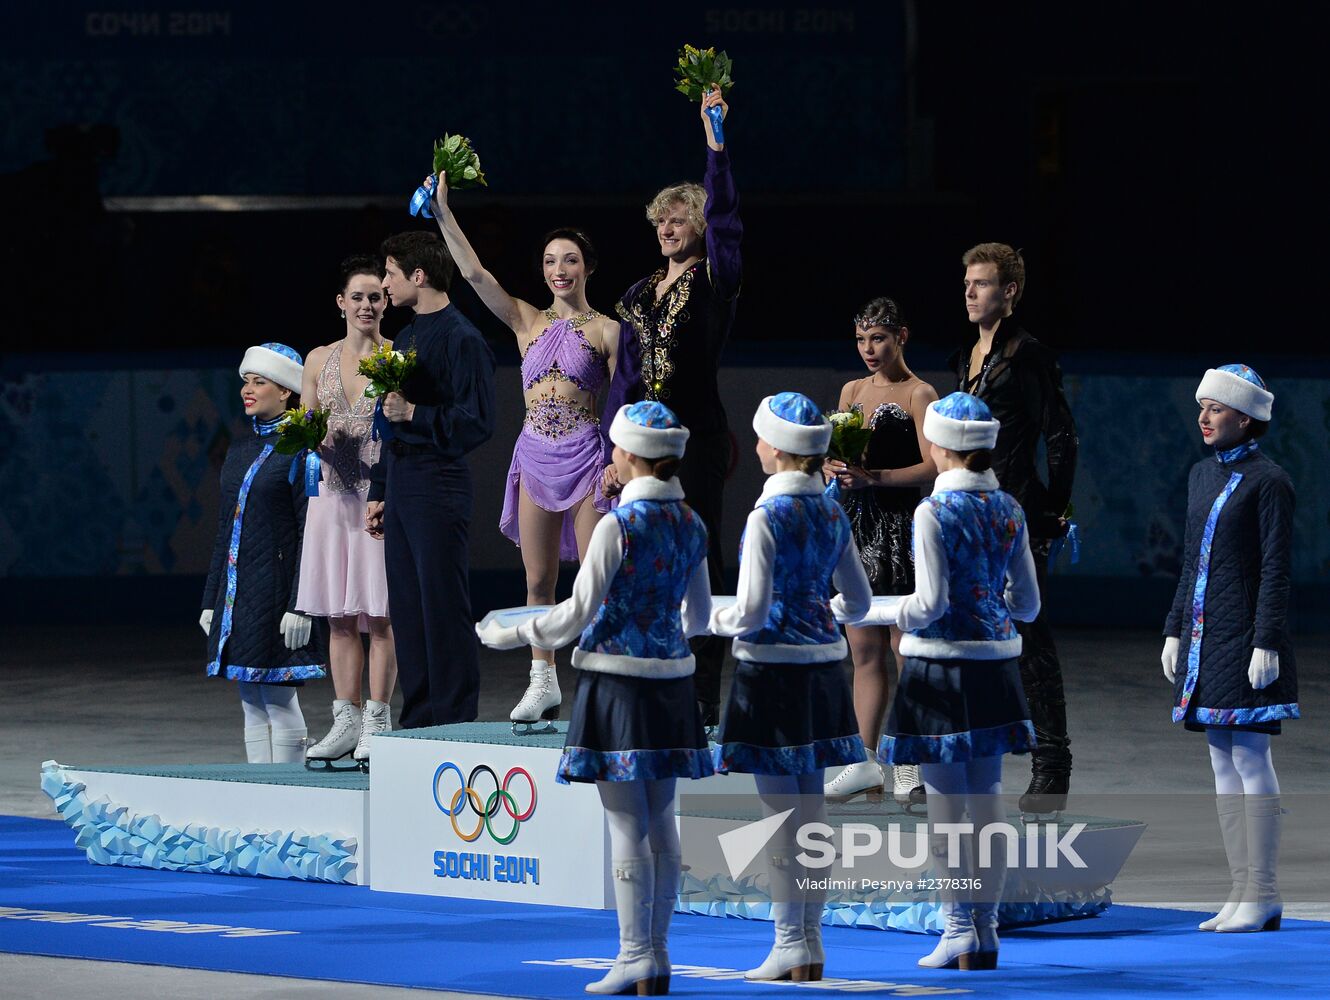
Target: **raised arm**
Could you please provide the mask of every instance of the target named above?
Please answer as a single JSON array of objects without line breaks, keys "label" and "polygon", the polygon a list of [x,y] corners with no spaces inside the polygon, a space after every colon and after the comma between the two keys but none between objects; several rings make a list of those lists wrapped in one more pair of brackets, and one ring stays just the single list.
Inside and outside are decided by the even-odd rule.
[{"label": "raised arm", "polygon": [[765,511],[759,507],[748,515],[744,537],[735,604],[726,608],[712,608],[710,631],[717,636],[740,636],[759,629],[765,622],[769,613],[773,594],[772,583],[775,558],[775,540]]},{"label": "raised arm", "polygon": [[728,107],[717,88],[703,97],[701,114],[709,148],[704,183],[706,194],[705,216],[707,223],[705,235],[708,268],[713,287],[721,299],[731,299],[738,295],[742,278],[742,263],[740,249],[744,229],[738,211],[738,196],[730,169],[730,159],[725,146],[715,142],[706,113],[707,107],[720,105],[727,119]]},{"label": "raised arm", "polygon": [[489,271],[485,269],[460,227],[448,204],[446,178],[441,172],[435,180],[433,201],[431,206],[441,234],[457,266],[459,274],[468,282],[488,309],[520,337],[524,336],[538,320],[538,310],[529,304],[508,294]]}]

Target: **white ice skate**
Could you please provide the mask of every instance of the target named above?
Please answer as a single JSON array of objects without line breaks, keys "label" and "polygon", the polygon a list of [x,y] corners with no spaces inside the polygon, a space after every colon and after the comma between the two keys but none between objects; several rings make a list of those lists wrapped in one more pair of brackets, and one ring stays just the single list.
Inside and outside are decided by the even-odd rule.
[{"label": "white ice skate", "polygon": [[867,760],[847,765],[832,781],[825,783],[824,792],[827,802],[836,803],[848,802],[862,795],[872,802],[880,802],[884,789],[884,778],[882,769],[875,761]]},{"label": "white ice skate", "polygon": [[895,765],[893,769],[893,797],[906,813],[913,815],[922,813],[926,806],[926,796],[919,766],[915,764]]},{"label": "white ice skate", "polygon": [[305,765],[307,769],[335,769],[333,763],[351,754],[356,748],[362,730],[362,715],[360,707],[349,701],[336,700],[333,707],[334,722],[332,728],[324,738],[306,750]]},{"label": "white ice skate", "polygon": [[390,708],[389,703],[368,700],[363,711],[360,735],[353,754],[353,758],[362,770],[368,772],[370,757],[370,741],[372,736],[392,731]]},{"label": "white ice skate", "polygon": [[[529,685],[522,698],[510,714],[513,734],[519,736],[538,735],[558,732],[553,721],[559,717],[561,698],[555,665],[533,659],[531,668]],[[532,728],[539,722],[544,722],[543,728]]]}]

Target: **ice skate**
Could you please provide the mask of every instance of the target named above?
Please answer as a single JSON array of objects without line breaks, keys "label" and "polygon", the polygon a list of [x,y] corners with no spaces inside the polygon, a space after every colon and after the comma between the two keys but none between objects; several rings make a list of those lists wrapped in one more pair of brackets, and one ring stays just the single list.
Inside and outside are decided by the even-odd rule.
[{"label": "ice skate", "polygon": [[[553,721],[559,717],[561,698],[555,665],[534,659],[531,668],[529,685],[522,698],[510,714],[513,734],[519,736],[540,735],[558,732]],[[536,724],[544,722],[542,728],[534,728]]]},{"label": "ice skate", "polygon": [[370,757],[370,741],[372,736],[388,732],[392,729],[390,707],[388,703],[368,700],[362,714],[362,721],[359,739],[353,753],[353,758],[362,771],[368,772]]},{"label": "ice skate", "polygon": [[908,815],[921,815],[926,812],[926,795],[918,764],[907,765],[896,765],[893,769],[893,797],[897,804],[901,806]]},{"label": "ice skate", "polygon": [[333,707],[333,726],[324,738],[307,749],[305,755],[305,767],[312,770],[350,769],[356,766],[353,761],[351,767],[339,768],[332,763],[347,757],[355,750],[362,731],[362,715],[360,707],[349,701],[336,700]]},{"label": "ice skate", "polygon": [[1060,822],[1062,814],[1066,809],[1069,790],[1069,774],[1051,772],[1035,768],[1028,791],[1020,797],[1018,807],[1024,822],[1031,822],[1046,819],[1051,816],[1054,822]]},{"label": "ice skate", "polygon": [[845,766],[835,778],[824,786],[825,797],[829,803],[845,803],[863,795],[869,802],[880,802],[884,792],[884,779],[882,768],[874,761],[868,760]]}]

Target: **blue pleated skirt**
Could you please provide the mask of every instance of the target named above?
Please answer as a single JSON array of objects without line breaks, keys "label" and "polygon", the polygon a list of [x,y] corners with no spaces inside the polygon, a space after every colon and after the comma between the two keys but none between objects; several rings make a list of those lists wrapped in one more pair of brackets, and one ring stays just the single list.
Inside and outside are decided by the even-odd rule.
[{"label": "blue pleated skirt", "polygon": [[1021,680],[1018,659],[994,660],[940,660],[906,657],[877,757],[883,765],[959,762],[1011,753],[1025,753],[1035,748],[1035,737]]},{"label": "blue pleated skirt", "polygon": [[724,712],[715,757],[716,770],[722,774],[731,771],[769,775],[795,775],[866,760],[866,754],[853,710],[852,693],[841,662],[814,664],[776,664],[739,661]]},{"label": "blue pleated skirt", "polygon": [[669,778],[701,778],[715,773],[697,704],[692,676],[660,680],[579,670],[566,743],[556,774],[557,783],[646,780]]}]

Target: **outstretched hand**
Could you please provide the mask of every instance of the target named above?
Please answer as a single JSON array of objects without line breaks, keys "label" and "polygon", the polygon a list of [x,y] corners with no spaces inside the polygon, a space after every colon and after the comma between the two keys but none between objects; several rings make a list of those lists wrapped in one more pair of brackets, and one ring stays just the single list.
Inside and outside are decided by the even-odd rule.
[{"label": "outstretched hand", "polygon": [[428,186],[432,183],[432,193],[431,206],[435,213],[436,218],[440,218],[448,210],[447,201],[448,190],[445,172],[440,172],[435,176],[427,177],[423,183]]},{"label": "outstretched hand", "polygon": [[711,120],[708,114],[708,109],[720,106],[722,121],[728,116],[728,103],[724,100],[720,87],[716,84],[712,90],[704,95],[701,102],[700,111],[707,143],[712,150],[719,151],[723,148],[723,144],[717,142],[711,126]]}]

